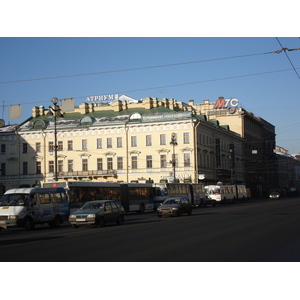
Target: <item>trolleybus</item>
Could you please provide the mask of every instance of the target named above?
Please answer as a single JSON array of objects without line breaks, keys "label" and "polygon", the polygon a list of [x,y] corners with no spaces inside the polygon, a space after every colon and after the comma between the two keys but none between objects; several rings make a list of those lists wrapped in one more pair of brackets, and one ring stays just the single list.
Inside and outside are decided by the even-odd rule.
[{"label": "trolleybus", "polygon": [[51,183],[44,183],[42,187],[63,187],[65,188],[69,198],[71,212],[80,208],[85,202],[93,200],[114,200],[120,202],[124,208],[126,212],[138,212],[142,213],[146,210],[154,210],[155,189],[151,183],[128,183],[106,182],[78,181],[58,181]]},{"label": "trolleybus", "polygon": [[194,206],[206,206],[205,188],[204,184],[200,183],[167,183],[167,187],[168,197],[183,197],[189,199],[190,203]]},{"label": "trolleybus", "polygon": [[206,202],[207,203],[214,205],[218,203],[226,203],[238,201],[243,201],[247,199],[248,199],[246,186],[244,185],[228,185],[218,184],[216,185],[211,185],[205,186]]}]

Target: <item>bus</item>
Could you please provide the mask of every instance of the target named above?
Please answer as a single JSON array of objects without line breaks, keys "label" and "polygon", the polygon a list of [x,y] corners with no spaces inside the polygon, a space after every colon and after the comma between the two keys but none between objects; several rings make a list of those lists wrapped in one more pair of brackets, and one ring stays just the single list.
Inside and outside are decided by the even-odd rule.
[{"label": "bus", "polygon": [[154,204],[156,191],[152,183],[128,183],[106,182],[78,181],[58,181],[51,183],[44,183],[42,187],[61,187],[65,188],[69,199],[71,212],[79,209],[85,202],[95,200],[114,200],[120,202],[126,212],[137,212],[142,213],[146,210],[155,210]]},{"label": "bus", "polygon": [[0,200],[0,231],[2,228],[15,227],[22,227],[26,230],[32,230],[36,224],[41,224],[48,223],[50,227],[54,228],[58,227],[61,223],[69,217],[69,204],[66,193],[64,188],[16,188],[7,190]]},{"label": "bus", "polygon": [[193,206],[206,206],[205,188],[204,184],[200,183],[167,183],[167,187],[168,197],[180,197],[187,198]]},{"label": "bus", "polygon": [[207,203],[214,205],[217,203],[226,203],[238,201],[243,201],[248,199],[248,195],[247,190],[245,185],[228,185],[218,184],[216,185],[211,185],[205,186],[206,202]]}]

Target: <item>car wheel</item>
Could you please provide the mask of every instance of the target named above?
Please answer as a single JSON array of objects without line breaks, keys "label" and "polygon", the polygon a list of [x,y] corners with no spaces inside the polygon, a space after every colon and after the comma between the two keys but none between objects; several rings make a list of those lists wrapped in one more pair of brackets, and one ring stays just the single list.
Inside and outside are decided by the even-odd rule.
[{"label": "car wheel", "polygon": [[159,218],[163,216],[159,213],[157,213],[157,215]]},{"label": "car wheel", "polygon": [[188,213],[188,215],[191,215],[192,214],[192,210],[191,209]]},{"label": "car wheel", "polygon": [[124,221],[124,219],[122,215],[119,215],[119,216],[116,223],[118,224],[116,225],[121,225]]},{"label": "car wheel", "polygon": [[77,227],[79,226],[74,224],[71,226],[75,229],[79,228]]},{"label": "car wheel", "polygon": [[24,230],[29,231],[33,229],[34,228],[34,224],[32,219],[29,217],[25,218],[25,219],[23,223],[23,226]]},{"label": "car wheel", "polygon": [[99,228],[104,227],[105,227],[105,221],[103,217],[100,217],[98,223],[98,227],[101,227]]}]

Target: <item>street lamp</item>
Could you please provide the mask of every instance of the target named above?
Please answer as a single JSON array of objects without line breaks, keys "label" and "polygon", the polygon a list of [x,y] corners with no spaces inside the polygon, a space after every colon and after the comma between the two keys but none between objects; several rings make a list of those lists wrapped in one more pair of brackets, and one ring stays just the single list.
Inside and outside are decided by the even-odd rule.
[{"label": "street lamp", "polygon": [[54,97],[51,101],[53,104],[53,106],[49,106],[50,110],[53,112],[54,118],[54,180],[57,181],[58,181],[58,163],[57,152],[58,148],[57,141],[57,116],[59,111],[60,113],[60,108],[57,104],[59,100],[57,99],[59,98]]},{"label": "street lamp", "polygon": [[172,156],[173,156],[171,161],[169,162],[172,164],[173,168],[174,182],[176,182],[176,167],[175,150],[175,146],[177,146],[178,145],[176,135],[176,133],[172,133],[170,145],[173,145],[173,152]]}]

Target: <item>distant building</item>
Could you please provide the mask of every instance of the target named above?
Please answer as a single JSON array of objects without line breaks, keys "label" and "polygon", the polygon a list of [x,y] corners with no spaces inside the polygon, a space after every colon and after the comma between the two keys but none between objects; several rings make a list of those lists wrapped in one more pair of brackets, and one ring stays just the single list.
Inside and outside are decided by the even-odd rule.
[{"label": "distant building", "polygon": [[253,195],[258,197],[267,195],[269,190],[277,185],[276,170],[276,157],[274,152],[275,146],[275,127],[264,119],[256,116],[240,107],[238,99],[233,98],[225,99],[224,97],[220,97],[216,102],[210,102],[209,100],[205,100],[200,104],[194,104],[193,100],[189,101],[190,105],[195,109],[196,113],[206,115],[208,121],[217,120],[221,126],[228,126],[229,129],[240,135],[243,139],[243,159],[245,174],[245,180]]},{"label": "distant building", "polygon": [[300,191],[300,162],[296,155],[292,155],[285,149],[279,146],[276,146],[277,166],[278,186],[279,190],[286,194],[292,189],[294,188],[298,191]]}]

